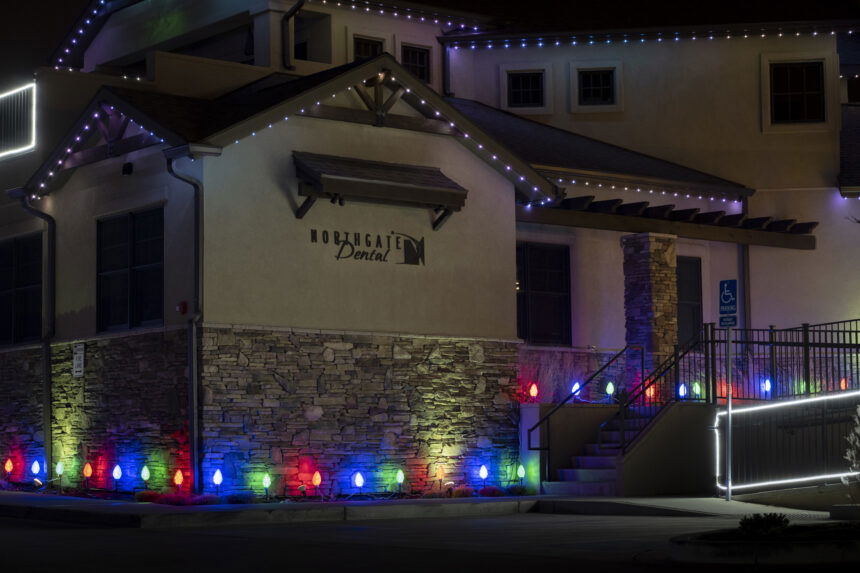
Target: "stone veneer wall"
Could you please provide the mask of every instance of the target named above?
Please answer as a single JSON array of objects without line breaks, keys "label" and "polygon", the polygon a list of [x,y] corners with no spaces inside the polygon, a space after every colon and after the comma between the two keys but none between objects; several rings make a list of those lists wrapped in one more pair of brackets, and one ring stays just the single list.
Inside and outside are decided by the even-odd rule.
[{"label": "stone veneer wall", "polygon": [[[526,392],[530,383],[538,383],[539,393],[536,403],[558,403],[569,396],[575,382],[582,384],[614,356],[614,352],[559,348],[543,348],[531,346],[521,346],[519,353],[519,376],[522,392]],[[610,403],[610,399],[605,393],[606,384],[612,381],[617,389],[626,378],[626,359],[629,358],[634,366],[638,368],[638,355],[632,355],[619,358],[602,372],[577,395],[584,401]]]},{"label": "stone veneer wall", "polygon": [[[486,484],[505,485],[512,483],[518,458],[518,405],[514,399],[516,393],[517,344],[511,342],[372,334],[324,333],[293,330],[277,331],[209,326],[204,329],[201,354],[203,406],[203,468],[206,491],[212,491],[211,476],[217,468],[223,470],[225,491],[248,489],[261,491],[264,472],[272,475],[271,493],[297,494],[299,485],[306,485],[308,494],[358,493],[351,480],[359,470],[367,481],[363,491],[381,491],[394,489],[397,468],[405,470],[404,491],[426,491],[439,488],[440,480],[481,486],[478,470],[483,463],[491,473]],[[311,485],[312,474],[319,469],[324,480],[319,493]]]},{"label": "stone veneer wall", "polygon": [[644,346],[646,353],[646,368],[648,372],[663,359],[672,354],[677,343],[677,274],[676,237],[672,235],[643,233],[621,237],[624,257],[626,337],[627,344]]},{"label": "stone veneer wall", "polygon": [[26,348],[0,352],[0,473],[0,479],[6,479],[6,473],[1,468],[9,458],[13,463],[13,470],[9,478],[13,481],[23,481],[30,475],[29,469],[33,461],[38,459],[42,464],[44,459],[44,434],[42,430],[42,370],[41,359],[42,353],[40,348]]},{"label": "stone veneer wall", "polygon": [[81,485],[82,465],[89,460],[95,472],[89,483],[91,487],[115,487],[111,475],[114,465],[119,464],[124,472],[118,489],[129,490],[144,487],[139,472],[145,463],[151,472],[150,489],[172,487],[172,474],[180,468],[186,477],[184,488],[191,487],[187,415],[187,334],[184,329],[144,333],[94,339],[85,342],[85,370],[83,378],[74,378],[72,372],[73,344],[66,343],[53,346],[53,392],[54,406],[53,437],[55,461],[63,461],[66,468],[64,480],[65,485]]}]

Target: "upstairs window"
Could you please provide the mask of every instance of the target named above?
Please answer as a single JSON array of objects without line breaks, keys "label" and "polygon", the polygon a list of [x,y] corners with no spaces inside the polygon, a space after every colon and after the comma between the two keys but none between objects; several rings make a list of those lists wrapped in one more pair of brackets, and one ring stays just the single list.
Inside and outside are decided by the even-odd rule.
[{"label": "upstairs window", "polygon": [[10,344],[38,340],[41,336],[42,312],[42,235],[38,234],[7,240],[0,243],[0,344]]},{"label": "upstairs window", "polygon": [[579,89],[578,100],[580,105],[612,105],[616,103],[615,92],[615,71],[612,69],[604,69],[602,70],[579,70],[578,85]]},{"label": "upstairs window", "polygon": [[163,208],[155,209],[113,217],[98,222],[98,257],[97,310],[99,331],[117,330],[145,326],[155,326],[163,324],[163,260]]},{"label": "upstairs window", "polygon": [[331,16],[327,14],[301,11],[294,17],[294,56],[296,60],[311,61],[325,63],[331,63],[332,57]]},{"label": "upstairs window", "polygon": [[544,107],[544,71],[534,71],[512,72],[507,72],[507,83],[508,89],[507,98],[507,107],[514,108],[537,108]]},{"label": "upstairs window", "polygon": [[401,50],[401,62],[405,69],[414,75],[423,82],[428,83],[431,81],[430,65],[430,49],[408,45],[402,45]]},{"label": "upstairs window", "polygon": [[354,61],[371,58],[381,55],[384,50],[384,42],[381,40],[355,36],[354,39]]},{"label": "upstairs window", "polygon": [[824,62],[810,62],[770,63],[771,111],[771,122],[775,124],[782,123],[810,123],[825,122]]},{"label": "upstairs window", "polygon": [[520,243],[517,248],[517,292],[518,336],[527,342],[532,344],[569,346],[571,342],[571,328],[569,247],[565,245],[553,245],[529,243]]}]

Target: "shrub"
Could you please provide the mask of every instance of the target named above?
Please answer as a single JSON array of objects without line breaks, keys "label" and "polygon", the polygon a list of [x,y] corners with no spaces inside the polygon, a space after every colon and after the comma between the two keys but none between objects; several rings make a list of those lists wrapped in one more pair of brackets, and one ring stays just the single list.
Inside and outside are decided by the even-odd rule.
[{"label": "shrub", "polygon": [[145,490],[143,491],[139,491],[134,494],[135,501],[140,502],[159,503],[162,497],[162,494],[158,492],[149,490]]},{"label": "shrub", "polygon": [[192,504],[192,497],[188,495],[175,493],[169,494],[163,494],[157,503],[178,506],[186,506]]},{"label": "shrub", "polygon": [[194,496],[191,501],[191,505],[214,505],[222,503],[221,498],[218,496],[211,494],[205,494],[203,495]]},{"label": "shrub", "polygon": [[423,498],[432,499],[447,498],[447,493],[443,491],[430,491],[432,492],[427,492],[422,495]]},{"label": "shrub", "polygon": [[774,535],[782,532],[789,526],[789,519],[785,514],[779,513],[773,513],[761,514],[758,513],[745,516],[739,521],[739,528],[742,533],[754,537],[761,537]]},{"label": "shrub", "polygon": [[[853,419],[854,425],[846,439],[849,445],[845,457],[849,464],[849,468],[851,472],[860,472],[860,407],[859,405]],[[841,479],[844,484],[849,487],[849,495],[854,503],[860,503],[860,480],[855,476],[844,476]]]},{"label": "shrub", "polygon": [[227,503],[232,504],[249,504],[254,503],[255,499],[255,495],[251,492],[242,492],[228,495],[226,499]]},{"label": "shrub", "polygon": [[460,498],[473,497],[474,495],[474,489],[470,487],[466,486],[459,486],[454,489],[452,493],[452,497],[456,498]]},{"label": "shrub", "polygon": [[482,488],[478,491],[478,495],[482,497],[500,497],[504,496],[505,492],[500,488],[496,486],[487,486]]},{"label": "shrub", "polygon": [[507,488],[508,495],[515,496],[520,496],[533,495],[533,492],[528,487],[521,485],[514,485]]}]

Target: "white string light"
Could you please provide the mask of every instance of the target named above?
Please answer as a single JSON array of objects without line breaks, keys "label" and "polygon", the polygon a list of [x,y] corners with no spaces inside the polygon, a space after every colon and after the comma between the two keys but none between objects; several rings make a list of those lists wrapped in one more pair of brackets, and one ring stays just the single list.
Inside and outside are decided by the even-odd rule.
[{"label": "white string light", "polygon": [[414,22],[436,25],[442,25],[450,29],[467,30],[475,32],[480,28],[473,22],[468,21],[462,17],[457,17],[440,13],[422,10],[415,8],[402,8],[395,5],[369,1],[359,2],[347,0],[307,0],[307,2],[331,7],[355,10],[363,5],[365,13],[377,16],[384,16],[401,19],[405,19]]},{"label": "white string light", "polygon": [[[465,36],[461,39],[455,36],[452,41],[447,41],[454,50],[459,50],[461,46],[468,46],[471,50],[480,48],[493,49],[495,42],[503,42],[505,48],[510,48],[511,42],[517,42],[521,48],[535,47],[540,48],[550,45],[557,47],[568,44],[572,46],[583,45],[591,46],[612,44],[614,41],[629,45],[631,40],[638,39],[638,44],[645,44],[650,42],[663,43],[664,35],[671,35],[675,43],[688,39],[695,42],[699,37],[700,33],[692,32],[686,35],[679,32],[669,33],[658,32],[637,34],[634,39],[634,34],[627,33],[615,34],[579,34],[561,37],[547,38],[528,38],[516,37],[481,40],[471,39]],[[729,30],[722,33],[712,31],[706,32],[708,41],[719,40],[731,40],[750,39],[750,33],[746,29],[742,35]],[[816,30],[806,33],[811,37],[829,37],[836,36],[840,33],[835,29],[826,34],[821,34]],[[758,36],[762,39],[766,39],[768,35],[766,31],[762,31]],[[777,29],[776,34],[780,38],[784,37],[783,29]],[[848,30],[842,33],[849,36],[853,35],[853,30]],[[797,30],[793,36],[800,37],[804,34]]]}]

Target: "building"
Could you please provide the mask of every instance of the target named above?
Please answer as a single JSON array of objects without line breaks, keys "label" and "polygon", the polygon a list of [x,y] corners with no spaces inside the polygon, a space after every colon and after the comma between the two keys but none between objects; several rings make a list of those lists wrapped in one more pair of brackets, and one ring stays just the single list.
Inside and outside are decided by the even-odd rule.
[{"label": "building", "polygon": [[[320,1],[232,0],[211,5],[181,0],[93,2],[33,84],[5,97],[4,118],[17,129],[2,149],[9,200],[0,210],[4,285],[0,380],[8,397],[0,412],[0,441],[21,480],[35,458],[50,474],[60,460],[74,484],[85,462],[93,465],[92,485],[109,486],[113,465],[124,466],[122,488],[142,487],[141,467],[151,470],[151,487],[166,487],[179,469],[188,488],[211,489],[210,475],[221,469],[225,491],[262,488],[262,474],[272,475],[274,491],[294,494],[320,470],[325,492],[352,492],[359,471],[373,490],[391,489],[398,468],[415,491],[477,481],[481,465],[490,468],[489,483],[509,485],[524,458],[520,401],[556,402],[617,355],[581,397],[604,402],[585,434],[614,413],[605,385],[636,391],[643,379],[720,314],[717,281],[739,280],[739,320],[747,328],[834,321],[857,315],[860,272],[845,263],[860,212],[849,170],[840,170],[840,107],[849,97],[838,67],[839,41],[854,35],[849,22],[687,28],[682,32],[646,29],[559,34],[507,32],[486,17],[415,5],[406,8]],[[711,467],[696,467],[663,448],[667,466],[692,484],[664,486],[699,491]],[[713,404],[702,405],[685,425],[713,415]],[[538,463],[531,461],[528,480],[537,481]],[[721,397],[714,379],[708,402]]]}]

